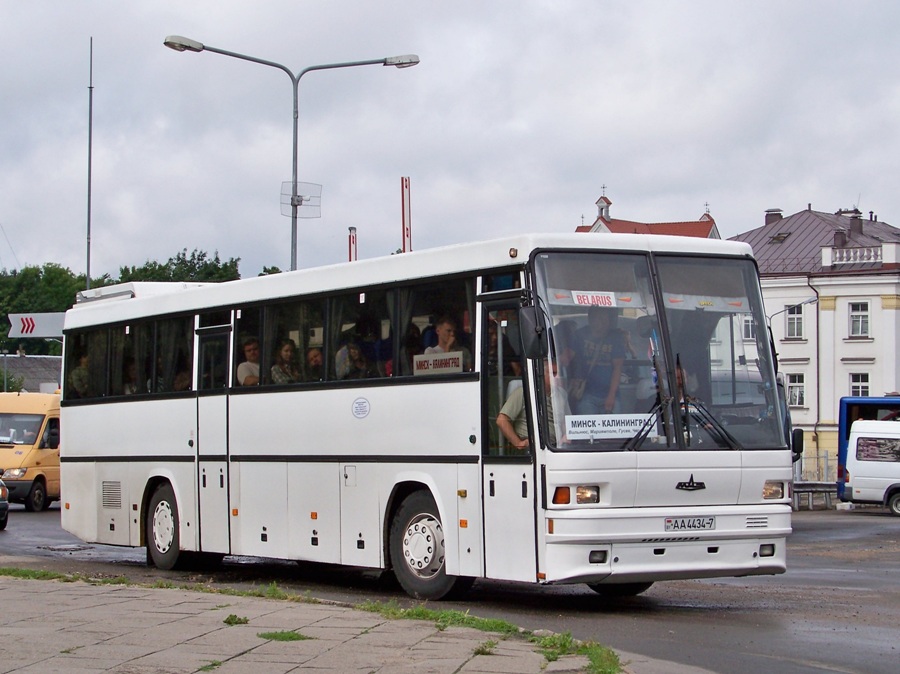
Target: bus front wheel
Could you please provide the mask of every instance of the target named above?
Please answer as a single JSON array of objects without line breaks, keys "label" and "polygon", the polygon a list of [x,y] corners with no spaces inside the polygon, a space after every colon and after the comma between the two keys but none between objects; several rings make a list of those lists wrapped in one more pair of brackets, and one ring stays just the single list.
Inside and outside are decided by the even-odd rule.
[{"label": "bus front wheel", "polygon": [[170,484],[166,483],[157,487],[151,499],[147,513],[146,534],[149,561],[159,569],[168,570],[175,568],[179,555],[179,525],[177,504],[175,498],[174,492]]},{"label": "bus front wheel", "polygon": [[653,582],[636,583],[602,584],[598,583],[594,584],[588,584],[589,588],[598,594],[602,596],[611,598],[636,596],[644,592],[652,586]]},{"label": "bus front wheel", "polygon": [[401,504],[392,522],[390,534],[390,556],[395,576],[403,589],[412,596],[419,599],[439,600],[462,594],[471,586],[474,579],[447,575],[445,566],[444,533],[436,505],[430,494],[424,491],[418,491],[409,495]]},{"label": "bus front wheel", "polygon": [[895,492],[890,498],[888,502],[888,507],[891,513],[896,516],[900,516],[900,492]]}]

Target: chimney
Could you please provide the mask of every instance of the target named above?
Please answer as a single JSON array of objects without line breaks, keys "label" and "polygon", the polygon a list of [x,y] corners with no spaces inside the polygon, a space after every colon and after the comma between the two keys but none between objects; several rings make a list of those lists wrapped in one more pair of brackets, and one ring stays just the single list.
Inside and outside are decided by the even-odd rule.
[{"label": "chimney", "polygon": [[851,216],[850,223],[851,223],[850,228],[851,235],[861,235],[862,233],[863,224],[862,223],[861,212],[855,209]]},{"label": "chimney", "polygon": [[778,221],[782,219],[782,209],[767,209],[765,212],[765,225],[767,226]]},{"label": "chimney", "polygon": [[836,229],[834,233],[834,248],[844,248],[847,242],[847,237],[846,230],[842,229]]}]

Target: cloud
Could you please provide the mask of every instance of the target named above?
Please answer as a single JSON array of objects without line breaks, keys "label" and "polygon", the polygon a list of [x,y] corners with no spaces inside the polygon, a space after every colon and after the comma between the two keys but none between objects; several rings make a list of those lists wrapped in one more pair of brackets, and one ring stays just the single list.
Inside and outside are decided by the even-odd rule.
[{"label": "cloud", "polygon": [[162,46],[164,36],[178,33],[220,48],[286,64],[296,72],[309,65],[418,53],[422,64],[403,70],[373,66],[307,73],[299,84],[299,180],[323,184],[322,218],[299,222],[301,267],[345,260],[347,227],[358,227],[361,258],[390,253],[401,244],[399,177],[411,177],[414,247],[420,248],[525,231],[567,231],[595,217],[594,204],[604,184],[616,217],[650,221],[697,218],[708,206],[725,237],[760,225],[765,208],[834,210],[856,204],[900,225],[900,200],[893,185],[900,86],[890,67],[900,51],[893,34],[900,9],[883,2],[800,1],[659,3],[648,0],[411,3],[346,0],[324,3],[279,0],[254,4],[229,1],[123,3],[30,1],[0,7],[3,101],[0,105],[0,219],[13,250],[0,244],[0,264],[7,267],[56,261],[81,273],[86,256],[89,43],[93,36],[92,272],[96,275],[196,248],[240,259],[243,276],[253,276],[265,266],[290,265],[290,219],[281,215],[280,192],[291,171],[291,83],[279,70],[213,53],[177,53]]}]

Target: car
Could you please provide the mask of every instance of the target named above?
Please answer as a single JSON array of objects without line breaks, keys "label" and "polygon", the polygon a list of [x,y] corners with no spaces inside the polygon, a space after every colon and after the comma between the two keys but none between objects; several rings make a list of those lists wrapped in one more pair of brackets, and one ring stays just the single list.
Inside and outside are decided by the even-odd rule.
[{"label": "car", "polygon": [[8,514],[9,510],[8,497],[8,490],[5,484],[0,479],[0,531],[5,530],[8,522]]}]

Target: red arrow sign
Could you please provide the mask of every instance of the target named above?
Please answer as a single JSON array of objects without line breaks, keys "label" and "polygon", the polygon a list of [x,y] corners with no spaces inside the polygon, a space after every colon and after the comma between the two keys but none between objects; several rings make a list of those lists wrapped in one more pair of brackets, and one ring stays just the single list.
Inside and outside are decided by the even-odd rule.
[{"label": "red arrow sign", "polygon": [[24,335],[28,335],[34,332],[35,324],[34,318],[27,316],[21,318],[21,333]]}]

